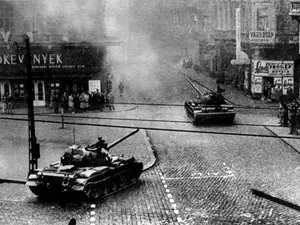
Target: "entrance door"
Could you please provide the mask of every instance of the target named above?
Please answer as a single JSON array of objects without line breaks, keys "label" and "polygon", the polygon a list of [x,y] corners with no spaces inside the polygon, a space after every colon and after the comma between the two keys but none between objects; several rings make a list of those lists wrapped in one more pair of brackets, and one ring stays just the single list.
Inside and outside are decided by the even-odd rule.
[{"label": "entrance door", "polygon": [[38,81],[34,83],[34,91],[35,95],[34,106],[45,106],[46,104],[45,98],[45,94],[44,81]]}]

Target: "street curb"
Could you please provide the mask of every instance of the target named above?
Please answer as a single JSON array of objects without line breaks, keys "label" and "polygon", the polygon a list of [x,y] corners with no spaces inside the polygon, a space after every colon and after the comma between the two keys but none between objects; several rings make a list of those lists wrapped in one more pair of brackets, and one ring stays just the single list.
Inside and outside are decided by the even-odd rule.
[{"label": "street curb", "polygon": [[156,158],[154,149],[152,147],[152,143],[151,145],[150,139],[146,131],[147,130],[141,129],[141,131],[144,135],[143,134],[144,138],[144,141],[147,148],[148,153],[151,159],[150,158],[150,162],[147,163],[147,164],[143,166],[143,171],[145,171],[152,168],[155,164],[157,160]]},{"label": "street curb", "polygon": [[[120,110],[106,111],[99,112],[95,111],[89,111],[77,113],[75,114],[69,113],[63,114],[65,115],[73,115],[95,113],[110,113],[121,112],[134,110],[139,107],[137,105],[133,105],[125,109]],[[51,111],[53,110],[47,110],[49,111],[39,112],[35,112],[35,115],[50,115],[61,116],[62,114],[60,113],[56,113],[56,114]],[[13,116],[16,115],[29,115],[26,113],[19,113],[17,112],[22,110],[18,109],[14,111],[16,112],[8,113],[0,113],[0,114],[8,116],[9,115]]]}]

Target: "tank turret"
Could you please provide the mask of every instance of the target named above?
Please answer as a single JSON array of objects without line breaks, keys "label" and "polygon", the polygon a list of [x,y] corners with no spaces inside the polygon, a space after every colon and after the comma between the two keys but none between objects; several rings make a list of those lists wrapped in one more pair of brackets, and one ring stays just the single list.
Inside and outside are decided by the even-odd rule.
[{"label": "tank turret", "polygon": [[109,150],[126,139],[139,131],[138,128],[132,132],[109,145],[100,136],[96,143],[85,147],[77,145],[73,145],[64,153],[59,162],[54,163],[49,166],[42,169],[38,169],[29,175],[26,185],[28,185],[31,191],[38,196],[51,194],[61,192],[77,191],[82,192],[88,197],[94,199],[106,196],[132,184],[136,182],[142,172],[143,164],[139,162],[133,157],[126,157],[113,155],[109,153]]}]

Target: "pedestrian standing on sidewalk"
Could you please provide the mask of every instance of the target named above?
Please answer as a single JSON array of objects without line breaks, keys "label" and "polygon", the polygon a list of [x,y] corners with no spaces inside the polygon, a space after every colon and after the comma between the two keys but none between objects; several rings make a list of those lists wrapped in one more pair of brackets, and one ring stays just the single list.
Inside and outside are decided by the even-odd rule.
[{"label": "pedestrian standing on sidewalk", "polygon": [[289,134],[296,134],[296,114],[298,109],[298,105],[293,101],[291,104],[290,111],[289,116],[290,114],[289,123],[290,127],[290,131]]},{"label": "pedestrian standing on sidewalk", "polygon": [[64,113],[67,113],[68,109],[68,97],[66,92],[64,92],[61,98],[61,108],[63,109]]},{"label": "pedestrian standing on sidewalk", "polygon": [[279,123],[281,127],[282,126],[287,127],[288,125],[288,106],[284,103],[282,104],[280,104],[280,111],[279,115],[280,121]]},{"label": "pedestrian standing on sidewalk", "polygon": [[276,101],[276,94],[275,87],[276,86],[272,85],[271,90],[271,101],[272,103]]},{"label": "pedestrian standing on sidewalk", "polygon": [[111,110],[115,110],[114,103],[114,97],[112,93],[113,92],[109,92],[107,95],[108,108]]},{"label": "pedestrian standing on sidewalk", "polygon": [[68,98],[68,104],[70,112],[72,112],[73,115],[75,113],[74,106],[74,98],[73,94],[70,94]]},{"label": "pedestrian standing on sidewalk", "polygon": [[268,86],[266,85],[264,85],[263,92],[263,99],[261,100],[267,100],[268,96]]},{"label": "pedestrian standing on sidewalk", "polygon": [[54,113],[58,113],[59,109],[60,100],[59,99],[59,95],[56,93],[55,93],[53,98],[53,102],[52,105],[54,109]]},{"label": "pedestrian standing on sidewalk", "polygon": [[3,96],[2,101],[2,112],[5,113],[7,112],[8,102],[8,95],[6,92]]},{"label": "pedestrian standing on sidewalk", "polygon": [[121,82],[120,81],[119,87],[120,97],[124,96],[123,95],[124,88],[124,84]]},{"label": "pedestrian standing on sidewalk", "polygon": [[280,85],[276,85],[275,90],[275,101],[278,103],[280,101],[280,97],[282,93],[282,88],[281,90]]},{"label": "pedestrian standing on sidewalk", "polygon": [[300,107],[298,107],[296,114],[296,133],[299,134],[300,128]]},{"label": "pedestrian standing on sidewalk", "polygon": [[288,86],[287,93],[288,102],[291,103],[293,99],[293,91],[291,87],[292,86]]}]

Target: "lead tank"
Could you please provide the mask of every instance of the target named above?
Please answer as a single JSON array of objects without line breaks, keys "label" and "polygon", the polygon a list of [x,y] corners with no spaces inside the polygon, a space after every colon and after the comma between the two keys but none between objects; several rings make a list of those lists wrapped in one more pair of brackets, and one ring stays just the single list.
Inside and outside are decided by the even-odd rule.
[{"label": "lead tank", "polygon": [[59,162],[56,162],[42,169],[37,169],[28,176],[26,184],[35,195],[42,196],[47,196],[51,194],[70,192],[83,192],[88,198],[95,199],[101,198],[109,195],[127,187],[137,182],[143,170],[143,164],[139,162],[133,157],[126,158],[122,156],[113,155],[109,153],[110,149],[132,135],[138,132],[138,129],[137,129],[122,138],[109,145],[108,145],[100,136],[95,144],[86,146],[86,147],[75,145],[70,146],[68,150],[64,153]]},{"label": "lead tank", "polygon": [[192,122],[193,124],[206,123],[221,123],[232,124],[235,117],[235,113],[233,105],[229,104],[221,93],[225,91],[218,86],[217,92],[212,92],[204,93],[200,92],[190,80],[187,80],[199,94],[195,99],[185,101],[184,106],[188,117]]}]

